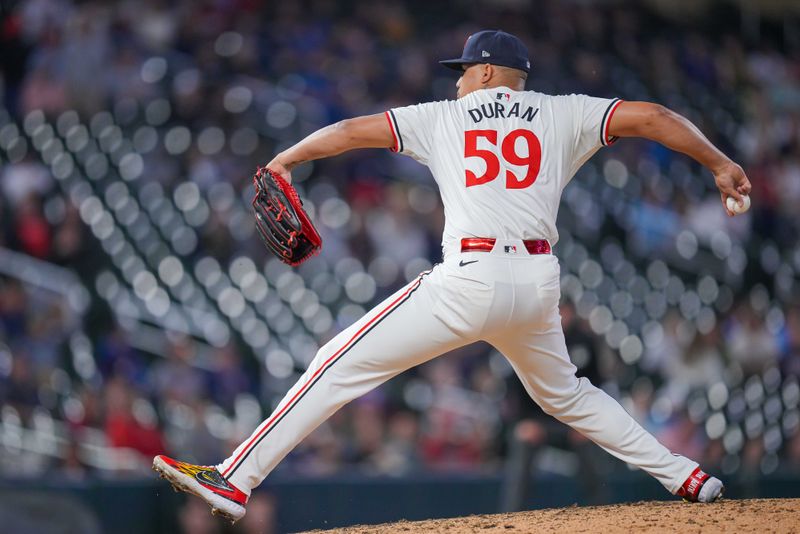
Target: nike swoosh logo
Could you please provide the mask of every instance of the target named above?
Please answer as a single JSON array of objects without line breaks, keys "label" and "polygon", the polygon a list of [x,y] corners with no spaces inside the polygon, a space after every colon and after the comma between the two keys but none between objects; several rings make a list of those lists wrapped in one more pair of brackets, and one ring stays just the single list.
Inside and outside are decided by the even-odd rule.
[{"label": "nike swoosh logo", "polygon": [[232,491],[232,488],[228,485],[226,481],[222,480],[217,480],[211,477],[204,471],[201,471],[197,473],[196,477],[203,482],[209,485],[218,489],[228,491]]},{"label": "nike swoosh logo", "polygon": [[474,263],[475,263],[479,260],[475,260],[464,262],[466,261],[461,260],[459,263],[460,268],[461,267]]}]

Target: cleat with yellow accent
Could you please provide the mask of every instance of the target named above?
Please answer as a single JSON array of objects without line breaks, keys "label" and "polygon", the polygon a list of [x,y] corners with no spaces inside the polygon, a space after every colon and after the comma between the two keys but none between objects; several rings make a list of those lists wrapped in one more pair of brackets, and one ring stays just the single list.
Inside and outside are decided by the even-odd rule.
[{"label": "cleat with yellow accent", "polygon": [[174,490],[186,492],[200,497],[211,506],[213,515],[218,515],[234,523],[245,515],[245,506],[247,502],[248,496],[224,478],[215,467],[196,465],[178,461],[160,454],[153,459],[153,468],[162,478],[166,478],[172,485]]}]

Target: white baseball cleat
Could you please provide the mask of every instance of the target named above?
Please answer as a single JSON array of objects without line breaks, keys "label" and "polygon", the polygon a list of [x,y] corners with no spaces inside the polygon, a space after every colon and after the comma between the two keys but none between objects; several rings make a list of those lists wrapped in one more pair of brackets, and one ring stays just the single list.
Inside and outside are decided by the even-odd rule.
[{"label": "white baseball cleat", "polygon": [[676,494],[689,502],[711,503],[720,499],[724,491],[724,485],[720,480],[707,474],[697,467],[683,484]]},{"label": "white baseball cleat", "polygon": [[157,455],[153,461],[153,469],[170,482],[175,490],[190,493],[201,498],[211,506],[212,514],[220,516],[234,523],[245,515],[248,496],[222,477],[216,467],[196,465],[178,461],[163,455]]}]

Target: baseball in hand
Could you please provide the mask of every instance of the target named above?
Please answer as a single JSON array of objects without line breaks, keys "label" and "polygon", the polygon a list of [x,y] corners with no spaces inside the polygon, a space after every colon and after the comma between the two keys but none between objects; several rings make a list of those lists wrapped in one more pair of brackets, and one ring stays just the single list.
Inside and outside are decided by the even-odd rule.
[{"label": "baseball in hand", "polygon": [[750,197],[747,195],[742,195],[743,204],[741,205],[732,197],[728,197],[726,203],[728,209],[735,214],[741,214],[746,212],[749,210],[751,203]]}]

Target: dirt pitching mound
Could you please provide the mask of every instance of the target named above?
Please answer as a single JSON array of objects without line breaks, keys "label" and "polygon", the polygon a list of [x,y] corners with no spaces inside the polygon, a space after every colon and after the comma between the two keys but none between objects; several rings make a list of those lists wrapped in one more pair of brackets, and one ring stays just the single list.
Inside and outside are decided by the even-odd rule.
[{"label": "dirt pitching mound", "polygon": [[766,499],[734,500],[725,499],[713,504],[689,504],[682,502],[644,502],[594,507],[573,507],[506,514],[484,515],[414,522],[404,521],[384,525],[357,526],[323,531],[327,533],[346,534],[445,533],[449,534],[470,533],[490,534],[515,532],[536,533],[566,532],[573,533],[613,533],[642,532],[657,533],[670,532],[711,534],[727,532],[790,533],[800,533],[800,499]]}]

